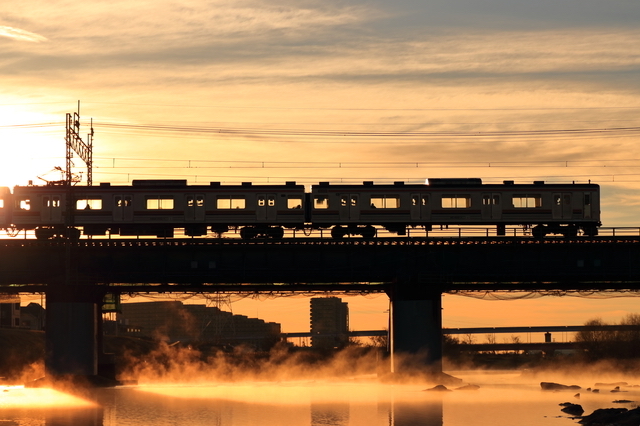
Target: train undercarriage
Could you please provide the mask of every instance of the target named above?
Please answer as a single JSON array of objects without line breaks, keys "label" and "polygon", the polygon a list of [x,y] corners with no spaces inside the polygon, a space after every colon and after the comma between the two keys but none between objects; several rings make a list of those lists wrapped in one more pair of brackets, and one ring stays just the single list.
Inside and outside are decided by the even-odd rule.
[{"label": "train undercarriage", "polygon": [[[416,234],[416,230],[428,235],[434,229],[454,233],[465,227],[450,227],[446,225],[423,224],[419,225],[391,224],[383,224],[379,226],[356,224],[319,226],[279,225],[264,225],[260,224],[239,226],[192,224],[169,225],[163,224],[150,224],[148,225],[126,225],[115,227],[104,225],[89,225],[82,227],[66,227],[62,225],[48,226],[41,226],[34,229],[35,238],[43,240],[52,239],[79,239],[81,235],[92,236],[111,236],[132,237],[151,236],[161,238],[173,238],[180,235],[188,237],[205,237],[211,235],[221,237],[228,232],[236,232],[243,240],[262,239],[272,239],[276,240],[285,238],[286,228],[306,236],[318,235],[322,237],[330,236],[334,239],[342,239],[346,237],[359,236],[365,239],[373,239],[386,233],[401,236]],[[495,233],[489,233],[490,228],[485,224],[481,225],[487,230],[486,236],[508,236],[516,235],[515,229],[522,229],[516,234],[540,239],[550,235],[561,235],[570,239],[581,235],[589,237],[598,235],[598,225],[593,223],[579,224],[548,224],[541,224],[512,226],[507,233],[507,226],[503,224],[495,224]],[[14,236],[24,230],[7,229],[7,234]]]}]

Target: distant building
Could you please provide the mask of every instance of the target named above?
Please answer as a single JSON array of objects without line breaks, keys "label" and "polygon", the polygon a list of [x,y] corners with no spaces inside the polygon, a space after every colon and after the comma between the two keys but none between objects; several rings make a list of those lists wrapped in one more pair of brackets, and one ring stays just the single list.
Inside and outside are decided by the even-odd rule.
[{"label": "distant building", "polygon": [[348,342],[349,320],[348,304],[341,299],[336,297],[327,297],[325,298],[312,298],[310,302],[310,316],[311,346],[315,348],[337,348],[345,346]]},{"label": "distant building", "polygon": [[15,328],[20,327],[20,300],[19,296],[15,295],[10,295],[0,295],[0,327],[9,328]]},{"label": "distant building", "polygon": [[33,330],[44,330],[45,326],[46,311],[41,305],[37,303],[31,302],[25,307],[20,307],[20,323],[22,328]]},{"label": "distant building", "polygon": [[281,327],[279,323],[267,322],[257,318],[252,318],[223,311],[216,307],[208,307],[204,305],[186,305],[179,301],[160,301],[156,302],[124,303],[121,306],[122,313],[118,315],[118,322],[124,325],[124,330],[127,334],[162,339],[172,342],[180,341],[187,342],[208,342],[219,345],[248,345],[257,349],[267,349],[277,342],[280,337]]}]

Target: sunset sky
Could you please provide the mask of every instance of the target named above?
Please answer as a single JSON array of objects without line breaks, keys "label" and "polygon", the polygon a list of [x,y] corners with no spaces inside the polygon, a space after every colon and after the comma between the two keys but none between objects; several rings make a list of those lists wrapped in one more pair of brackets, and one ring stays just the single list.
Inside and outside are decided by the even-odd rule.
[{"label": "sunset sky", "polygon": [[[521,0],[277,1],[114,0],[107,2],[24,0],[0,4],[0,187],[61,178],[51,169],[64,166],[64,117],[81,103],[82,135],[88,134],[90,117],[94,127],[94,182],[128,183],[134,178],[184,178],[191,183],[226,182],[360,182],[364,180],[422,182],[428,177],[478,177],[487,182],[544,180],[550,182],[592,181],[601,185],[603,226],[640,226],[640,3],[636,0]],[[558,324],[581,323],[601,312],[615,320],[639,307],[635,299],[620,299],[614,303],[571,298],[492,302],[445,296],[445,321],[451,326],[542,324],[553,310],[564,313]],[[363,304],[363,311],[387,309],[382,297]],[[529,317],[514,320],[513,312],[530,312],[519,305],[532,306]],[[496,317],[496,302],[511,323]]]}]

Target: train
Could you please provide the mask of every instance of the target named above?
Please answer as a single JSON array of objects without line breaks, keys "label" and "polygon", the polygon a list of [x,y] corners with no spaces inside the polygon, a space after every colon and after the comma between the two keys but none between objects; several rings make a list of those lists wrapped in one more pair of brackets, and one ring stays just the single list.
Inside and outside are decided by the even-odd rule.
[{"label": "train", "polygon": [[10,235],[16,235],[23,231],[33,231],[38,239],[63,238],[78,238],[82,236],[152,236],[170,238],[180,229],[189,237],[220,236],[229,231],[237,231],[242,239],[268,238],[279,239],[284,237],[286,229],[306,231],[325,230],[336,240],[350,235],[373,239],[381,229],[403,236],[412,228],[423,228],[428,232],[435,227],[464,226],[496,226],[496,236],[505,235],[506,226],[520,226],[531,231],[529,235],[540,239],[549,234],[559,234],[568,237],[597,235],[600,225],[600,186],[593,183],[556,184],[539,181],[524,184],[508,180],[498,184],[484,184],[480,178],[435,178],[426,180],[424,184],[409,184],[402,182],[381,185],[367,180],[361,184],[336,184],[320,182],[309,187],[295,182],[280,184],[254,184],[250,182],[232,185],[213,182],[207,185],[189,185],[186,180],[133,180],[131,185],[113,185],[104,182],[94,186],[52,185],[31,185],[0,188],[0,227]]}]

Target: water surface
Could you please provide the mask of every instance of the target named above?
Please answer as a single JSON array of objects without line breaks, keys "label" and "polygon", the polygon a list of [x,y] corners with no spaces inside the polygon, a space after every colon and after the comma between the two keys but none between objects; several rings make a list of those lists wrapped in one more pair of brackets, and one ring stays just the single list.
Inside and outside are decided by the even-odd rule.
[{"label": "water surface", "polygon": [[[621,387],[622,392],[612,392],[614,384],[601,386],[598,393],[583,390],[555,392],[541,391],[539,377],[524,377],[518,372],[486,372],[452,372],[465,382],[479,385],[479,390],[458,390],[450,392],[426,391],[432,385],[416,384],[380,384],[368,377],[340,382],[306,381],[273,383],[197,384],[143,384],[138,386],[91,390],[80,397],[45,389],[27,389],[20,387],[0,387],[0,426],[27,425],[61,425],[111,426],[174,425],[189,426],[212,425],[247,426],[295,425],[408,426],[422,425],[435,426],[543,426],[547,425],[572,426],[578,422],[561,411],[560,403],[569,402],[582,404],[586,415],[599,408],[621,407],[635,408],[640,400],[640,388],[630,385]],[[596,382],[582,381],[575,384],[591,388]],[[634,401],[626,403],[612,402],[623,399]]]}]

